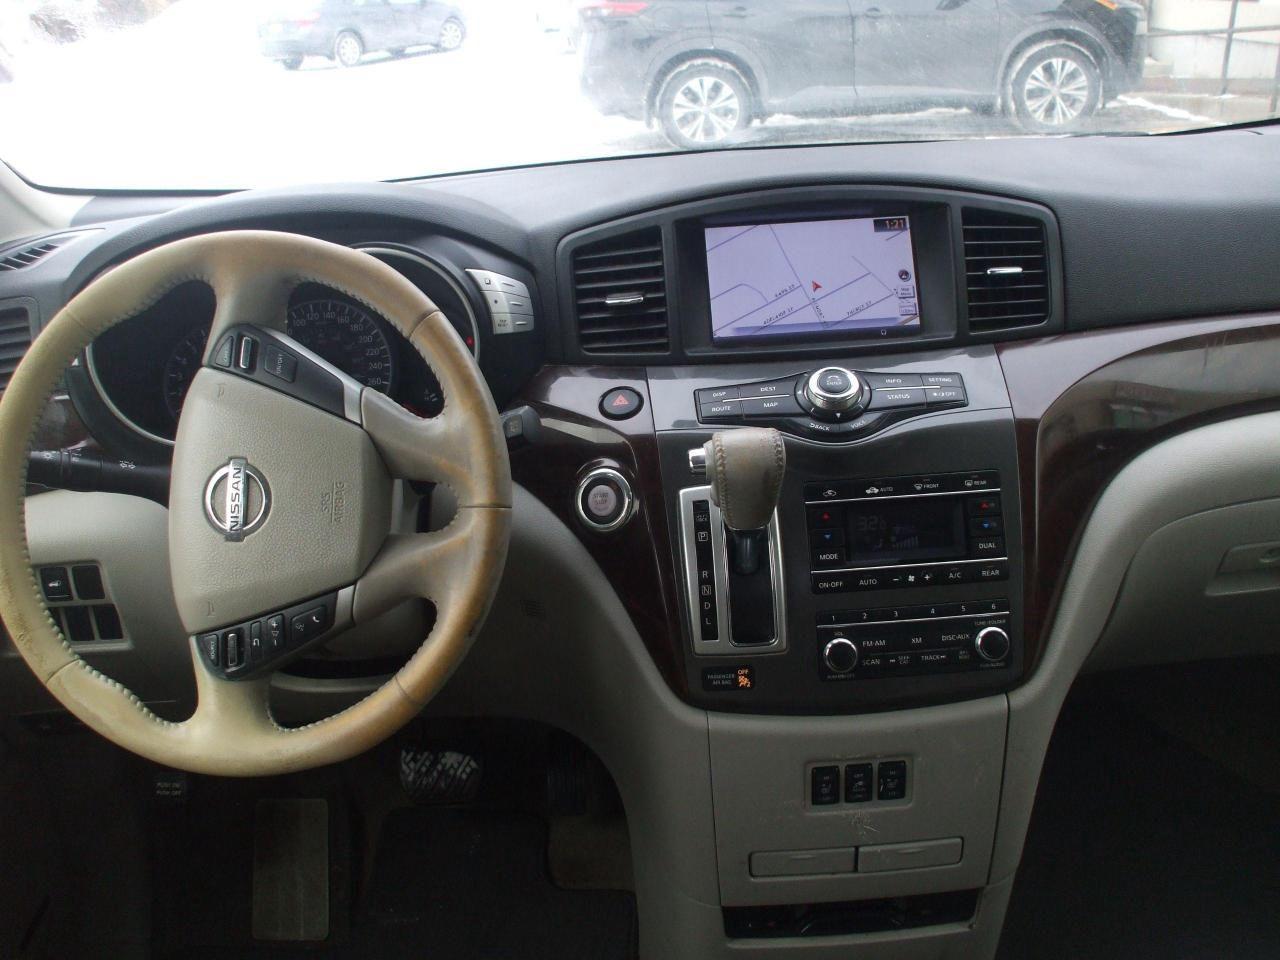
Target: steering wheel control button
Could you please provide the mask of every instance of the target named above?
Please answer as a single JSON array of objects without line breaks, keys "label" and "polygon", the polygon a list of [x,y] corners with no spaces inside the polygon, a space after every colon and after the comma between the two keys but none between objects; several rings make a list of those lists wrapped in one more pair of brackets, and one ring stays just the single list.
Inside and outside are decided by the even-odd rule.
[{"label": "steering wheel control button", "polygon": [[599,406],[600,411],[607,419],[618,420],[628,419],[639,412],[643,405],[643,399],[637,391],[628,387],[618,387],[606,392],[601,399]]},{"label": "steering wheel control button", "polygon": [[219,633],[209,633],[198,636],[197,642],[201,655],[209,667],[216,670],[221,667],[221,649]]},{"label": "steering wheel control button", "polygon": [[40,568],[40,579],[43,592],[47,602],[65,602],[73,599],[71,586],[66,567],[58,566]]},{"label": "steering wheel control button", "polygon": [[298,646],[308,643],[316,638],[327,629],[328,621],[326,607],[322,605],[314,607],[300,614],[293,616],[290,622],[291,641],[294,646]]},{"label": "steering wheel control button", "polygon": [[228,369],[232,367],[235,357],[235,351],[236,337],[234,333],[227,333],[219,343],[213,355],[213,361],[215,365]]},{"label": "steering wheel control button", "polygon": [[262,621],[255,621],[250,624],[248,634],[248,659],[251,664],[261,663],[265,655]]},{"label": "steering wheel control button", "polygon": [[834,764],[815,767],[811,770],[810,796],[812,805],[833,805],[839,802],[840,796],[840,768]]},{"label": "steering wheel control button", "polygon": [[249,336],[243,336],[240,341],[237,365],[240,370],[246,372],[253,372],[258,344],[256,340]]},{"label": "steering wheel control button", "polygon": [[580,518],[588,527],[599,532],[611,532],[621,527],[631,518],[635,508],[635,500],[631,485],[621,473],[611,468],[599,468],[587,474],[579,483],[575,497],[577,511]]},{"label": "steering wheel control button", "polygon": [[284,615],[276,614],[265,619],[265,640],[268,650],[273,653],[283,650],[286,645]]},{"label": "steering wheel control button", "polygon": [[233,628],[223,632],[222,641],[226,657],[226,667],[229,671],[237,669],[244,665],[244,630],[240,628]]},{"label": "steering wheel control button", "polygon": [[285,382],[293,382],[296,376],[297,364],[296,358],[276,345],[268,343],[264,347],[262,364],[264,372]]}]

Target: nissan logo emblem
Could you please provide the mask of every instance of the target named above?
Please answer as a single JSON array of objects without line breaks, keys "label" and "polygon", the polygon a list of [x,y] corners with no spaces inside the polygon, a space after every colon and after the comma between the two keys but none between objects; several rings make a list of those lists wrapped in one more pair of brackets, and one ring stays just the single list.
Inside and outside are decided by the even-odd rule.
[{"label": "nissan logo emblem", "polygon": [[228,541],[238,542],[261,527],[267,516],[271,502],[270,490],[261,473],[243,458],[234,457],[213,473],[206,485],[204,496],[204,506],[207,519]]}]

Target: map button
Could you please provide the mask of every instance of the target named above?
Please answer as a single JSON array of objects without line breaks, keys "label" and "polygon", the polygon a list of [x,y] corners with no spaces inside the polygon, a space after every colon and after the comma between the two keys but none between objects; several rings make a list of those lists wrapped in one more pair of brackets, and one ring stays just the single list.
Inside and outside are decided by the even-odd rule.
[{"label": "map button", "polygon": [[739,403],[742,409],[742,416],[749,418],[789,416],[797,415],[802,413],[800,406],[791,394],[779,396],[744,399]]},{"label": "map button", "polygon": [[901,407],[922,406],[926,405],[926,396],[924,388],[915,387],[899,389],[879,389],[874,391],[868,409],[884,409]]}]

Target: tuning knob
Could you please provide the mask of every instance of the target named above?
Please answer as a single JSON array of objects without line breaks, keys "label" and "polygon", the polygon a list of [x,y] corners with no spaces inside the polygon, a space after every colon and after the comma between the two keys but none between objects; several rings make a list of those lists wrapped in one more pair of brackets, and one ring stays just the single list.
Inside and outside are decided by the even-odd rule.
[{"label": "tuning knob", "polygon": [[866,386],[857,374],[845,368],[832,366],[819,369],[811,375],[804,387],[804,395],[818,411],[833,414],[850,413],[861,409],[865,402]]},{"label": "tuning knob", "polygon": [[985,660],[990,661],[1001,661],[1008,655],[1011,645],[1010,639],[1006,631],[998,627],[988,627],[978,632],[974,640],[975,651]]},{"label": "tuning knob", "polygon": [[842,636],[836,636],[825,645],[822,656],[824,664],[830,671],[840,674],[850,673],[858,664],[858,650],[855,644],[847,638]]}]

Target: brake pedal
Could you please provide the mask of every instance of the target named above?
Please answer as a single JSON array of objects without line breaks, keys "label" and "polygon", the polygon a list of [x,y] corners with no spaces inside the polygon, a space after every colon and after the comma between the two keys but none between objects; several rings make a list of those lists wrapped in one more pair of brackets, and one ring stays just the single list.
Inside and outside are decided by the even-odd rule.
[{"label": "brake pedal", "polygon": [[479,794],[483,764],[478,757],[457,751],[403,748],[400,755],[400,780],[405,793],[414,803],[428,805],[469,803]]}]

